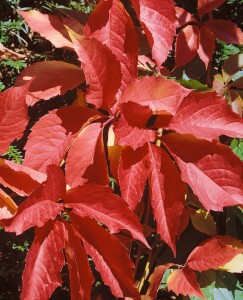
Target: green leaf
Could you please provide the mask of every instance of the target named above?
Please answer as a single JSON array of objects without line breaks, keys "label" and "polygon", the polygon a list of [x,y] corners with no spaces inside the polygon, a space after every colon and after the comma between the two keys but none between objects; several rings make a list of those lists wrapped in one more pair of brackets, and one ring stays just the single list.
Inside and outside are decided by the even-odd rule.
[{"label": "green leaf", "polygon": [[[219,271],[209,270],[210,271],[202,272],[199,276],[199,284],[204,295],[207,300],[241,300],[242,298],[243,289],[234,274]],[[182,297],[185,300],[200,300],[200,298],[193,296]]]},{"label": "green leaf", "polygon": [[17,163],[22,164],[23,162],[23,155],[22,153],[16,146],[10,145],[9,148],[8,152],[7,152],[1,155],[4,157],[7,156],[7,159],[11,160]]},{"label": "green leaf", "polygon": [[196,80],[191,79],[187,80],[182,78],[176,81],[179,83],[183,86],[187,88],[192,89],[203,92],[212,91],[209,87],[203,84]]},{"label": "green leaf", "polygon": [[162,280],[159,286],[159,289],[157,290],[164,290],[166,288],[169,275],[171,274],[171,270],[168,268],[165,272],[163,276]]},{"label": "green leaf", "polygon": [[20,70],[26,67],[27,65],[26,61],[24,60],[20,60],[14,61],[10,59],[8,59],[2,62],[2,64],[3,64],[19,71]]},{"label": "green leaf", "polygon": [[5,86],[3,82],[0,82],[0,92],[5,89]]},{"label": "green leaf", "polygon": [[233,139],[230,146],[234,153],[242,160],[243,160],[243,139],[235,139],[237,138]]}]

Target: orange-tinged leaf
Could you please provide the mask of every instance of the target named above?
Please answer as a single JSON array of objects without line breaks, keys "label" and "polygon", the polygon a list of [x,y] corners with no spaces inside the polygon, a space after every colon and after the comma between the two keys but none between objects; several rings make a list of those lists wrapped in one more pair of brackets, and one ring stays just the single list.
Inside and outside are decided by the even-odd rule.
[{"label": "orange-tinged leaf", "polygon": [[34,226],[41,227],[47,222],[56,218],[63,208],[63,204],[55,202],[63,197],[65,192],[65,180],[64,175],[60,168],[53,166],[48,166],[47,180],[40,185],[30,196],[19,205],[16,213],[11,219],[1,220],[1,224],[2,224],[6,231],[13,232],[20,234],[29,228]]},{"label": "orange-tinged leaf", "polygon": [[[179,173],[175,165],[164,150],[155,145],[152,144],[149,146],[150,166],[149,184],[150,190],[151,204],[157,225],[157,231],[160,235],[162,240],[166,242],[175,256],[176,251],[176,242],[180,224],[180,217],[184,210],[186,187],[182,181]],[[173,181],[170,179],[173,178]]]},{"label": "orange-tinged leaf", "polygon": [[51,14],[43,14],[39,11],[35,10],[26,11],[18,10],[18,12],[25,20],[32,31],[37,32],[42,36],[49,40],[55,47],[59,48],[63,48],[73,49],[73,45],[64,24],[74,29],[73,30],[81,35],[83,31],[83,25],[73,19],[69,18],[65,18],[60,16],[56,16]]},{"label": "orange-tinged leaf", "polygon": [[72,208],[76,215],[80,217],[84,217],[88,216],[94,218],[107,226],[111,233],[118,233],[120,230],[125,229],[129,231],[133,237],[133,238],[137,239],[149,247],[144,236],[142,232],[142,228],[139,222],[137,217],[128,207],[124,200],[120,198],[114,194],[111,188],[107,187],[103,187],[98,185],[92,184],[87,184],[68,190],[64,200],[65,200],[65,207]]},{"label": "orange-tinged leaf", "polygon": [[231,260],[222,266],[218,268],[219,270],[226,271],[232,273],[242,273],[243,271],[243,254],[241,253],[237,255]]},{"label": "orange-tinged leaf", "polygon": [[137,77],[138,42],[136,32],[132,21],[121,2],[118,0],[108,0],[110,1],[101,0],[96,6],[89,18],[84,30],[84,35],[95,38],[104,44],[107,45],[121,65],[122,80],[121,83],[120,92]]},{"label": "orange-tinged leaf", "polygon": [[130,101],[135,102],[144,106],[148,106],[155,113],[159,111],[164,110],[174,115],[185,96],[189,94],[190,90],[186,89],[176,82],[172,80],[161,77],[144,77],[141,79],[137,80],[127,88],[124,92],[120,103],[125,103]]},{"label": "orange-tinged leaf", "polygon": [[121,146],[119,146],[116,142],[115,134],[114,131],[113,126],[112,124],[109,128],[108,134],[107,149],[108,154],[109,168],[110,172],[117,183],[118,184],[119,183],[118,174],[118,169],[121,152]]},{"label": "orange-tinged leaf", "polygon": [[[25,151],[24,165],[36,170],[43,172],[46,172],[46,167],[51,164],[59,165],[63,159],[70,145],[75,137],[75,135],[82,127],[85,123],[89,121],[92,117],[99,116],[99,112],[90,108],[80,107],[72,107],[63,107],[57,110],[53,110],[48,114],[44,116],[32,127],[31,132],[28,137],[28,140],[25,146]],[[69,118],[71,114],[72,118]]]},{"label": "orange-tinged leaf", "polygon": [[[229,83],[234,75],[243,68],[243,53],[239,53],[229,57],[228,59],[224,61],[224,63],[222,67],[222,73],[223,79],[225,83]],[[234,85],[234,82],[233,83]]]},{"label": "orange-tinged leaf", "polygon": [[180,31],[176,39],[175,58],[175,68],[181,67],[182,66],[188,63],[194,58],[197,53],[197,52],[199,45],[199,27],[196,25],[189,25],[180,30]]},{"label": "orange-tinged leaf", "polygon": [[190,217],[192,224],[196,230],[197,230],[211,236],[215,236],[217,233],[216,229],[216,225],[215,221],[211,215],[207,212],[201,209],[196,210],[192,209],[189,209]]},{"label": "orange-tinged leaf", "polygon": [[85,75],[86,81],[89,86],[86,96],[86,101],[91,104],[98,108],[110,109],[116,102],[116,93],[117,93],[121,83],[121,72],[120,63],[117,61],[115,56],[107,46],[102,44],[101,42],[93,38],[84,37],[76,34],[70,29],[68,29],[71,38],[76,52],[81,63]]},{"label": "orange-tinged leaf", "polygon": [[61,286],[62,282],[60,274],[62,268],[64,264],[64,257],[63,253],[64,243],[64,231],[63,224],[59,220],[51,221],[42,227],[35,230],[35,238],[26,258],[26,264],[22,279],[23,285],[21,295],[21,299],[28,300],[40,300],[38,299],[48,300],[57,286]]},{"label": "orange-tinged leaf", "polygon": [[46,180],[46,175],[25,166],[0,158],[0,182],[2,185],[11,189],[19,195],[22,196],[28,195],[38,187],[42,182]]},{"label": "orange-tinged leaf", "polygon": [[141,199],[143,194],[146,182],[148,175],[149,168],[148,149],[146,143],[144,146],[134,150],[130,147],[126,147],[122,148],[121,156],[118,170],[119,180],[122,198],[126,201],[130,208],[130,209],[134,210]]},{"label": "orange-tinged leaf", "polygon": [[87,107],[85,99],[85,95],[86,95],[81,89],[77,89],[77,96],[73,103],[71,104],[74,106],[76,106]]},{"label": "orange-tinged leaf", "polygon": [[187,295],[194,296],[205,299],[205,297],[202,293],[199,286],[198,281],[197,283],[195,272],[189,268],[183,268],[173,272],[169,277],[167,282],[168,290],[172,290],[177,295],[181,294],[186,296]]},{"label": "orange-tinged leaf", "polygon": [[155,268],[154,272],[150,275],[149,280],[150,285],[148,290],[146,294],[146,296],[150,296],[152,300],[153,299],[157,299],[156,298],[160,284],[161,284],[161,282],[166,270],[171,266],[174,264],[166,264],[164,265],[159,265],[159,266]]},{"label": "orange-tinged leaf", "polygon": [[215,49],[215,40],[214,36],[209,29],[205,26],[201,26],[199,32],[199,46],[197,50],[197,52],[200,58],[204,63],[207,70],[210,61],[211,61],[214,49]]},{"label": "orange-tinged leaf", "polygon": [[225,1],[226,0],[198,0],[198,13],[200,18],[202,18],[203,15],[210,12],[216,8],[222,5]]},{"label": "orange-tinged leaf", "polygon": [[162,141],[166,146],[174,157],[182,174],[182,179],[190,185],[195,195],[197,195],[200,201],[207,210],[222,211],[224,207],[229,206],[243,204],[243,187],[242,183],[243,179],[243,164],[239,158],[235,156],[229,147],[220,144],[216,142],[210,142],[197,139],[189,135],[183,135],[172,133],[163,137]]},{"label": "orange-tinged leaf", "polygon": [[243,44],[243,33],[240,28],[229,20],[222,20],[218,19],[216,20],[209,20],[205,22],[205,26],[207,26],[211,31],[214,35],[215,37],[227,43],[242,44]]},{"label": "orange-tinged leaf", "polygon": [[65,222],[66,235],[65,236],[65,254],[67,261],[69,273],[70,283],[70,291],[71,299],[74,300],[82,299],[85,300],[90,300],[92,287],[94,280],[88,261],[88,257],[80,240],[74,233],[72,226],[69,222]]},{"label": "orange-tinged leaf", "polygon": [[217,74],[214,76],[213,85],[213,90],[215,90],[218,94],[222,96],[222,94],[223,96],[225,92],[227,88],[226,86],[225,88],[225,83],[223,78],[221,74]]},{"label": "orange-tinged leaf", "polygon": [[[187,260],[185,265],[194,270],[199,271],[205,271],[211,269],[215,269],[222,266],[231,261],[234,257],[243,252],[243,245],[240,241],[230,237],[220,236],[216,236],[203,242],[192,251]],[[206,256],[205,253],[211,254]]]},{"label": "orange-tinged leaf", "polygon": [[6,210],[11,214],[9,215],[13,215],[16,212],[17,208],[17,206],[11,197],[7,194],[0,188],[0,207],[2,208],[6,208]]},{"label": "orange-tinged leaf", "polygon": [[172,119],[168,127],[168,128],[183,134],[192,134],[197,137],[202,139],[213,140],[221,135],[225,135],[233,137],[243,137],[243,120],[240,116],[233,112],[228,104],[226,99],[213,92],[203,93],[202,94],[193,92],[187,96],[181,104],[176,114]]},{"label": "orange-tinged leaf", "polygon": [[149,44],[152,49],[152,56],[156,62],[159,69],[161,65],[166,59],[170,50],[172,49],[173,39],[176,32],[176,28],[178,27],[178,23],[175,12],[175,5],[173,1],[169,0],[158,1],[148,0],[132,0],[132,2],[138,18],[144,30],[148,40]]},{"label": "orange-tinged leaf", "polygon": [[240,95],[234,94],[235,97],[236,95],[236,97],[232,103],[231,106],[233,111],[238,114],[238,115],[242,117],[243,115],[243,100]]},{"label": "orange-tinged leaf", "polygon": [[29,83],[21,87],[12,87],[6,90],[0,94],[0,154],[5,153],[8,149],[10,143],[17,139],[21,138],[26,127],[28,122],[28,112],[27,107],[25,103],[25,98],[29,87]]},{"label": "orange-tinged leaf", "polygon": [[108,185],[109,181],[107,166],[103,144],[103,125],[99,123],[93,123],[83,129],[79,135],[74,141],[66,159],[66,181],[69,186],[73,188],[83,184],[87,182],[94,182],[98,184],[104,185]]},{"label": "orange-tinged leaf", "polygon": [[41,100],[47,100],[55,96],[60,95],[64,95],[68,91],[79,85],[85,81],[84,75],[82,69],[72,64],[60,61],[41,61],[43,62],[38,62],[28,67],[20,73],[16,80],[15,85],[16,87],[20,87],[25,84],[31,81],[29,85],[28,92],[26,98],[26,102],[28,106],[33,106],[37,102]]},{"label": "orange-tinged leaf", "polygon": [[87,217],[83,218],[78,218],[73,214],[71,214],[71,220],[73,225],[83,242],[86,251],[92,258],[95,264],[96,268],[100,273],[104,283],[110,287],[111,291],[116,298],[120,297],[129,296],[135,299],[140,299],[139,293],[136,288],[131,269],[133,264],[129,257],[125,248],[115,237],[111,235],[101,227],[93,220]]},{"label": "orange-tinged leaf", "polygon": [[120,115],[120,119],[114,123],[114,130],[116,137],[117,143],[121,146],[129,146],[133,148],[135,150],[140,147],[141,147],[148,142],[154,142],[156,138],[156,133],[155,131],[137,127],[130,126],[128,122],[126,120],[123,115]]}]

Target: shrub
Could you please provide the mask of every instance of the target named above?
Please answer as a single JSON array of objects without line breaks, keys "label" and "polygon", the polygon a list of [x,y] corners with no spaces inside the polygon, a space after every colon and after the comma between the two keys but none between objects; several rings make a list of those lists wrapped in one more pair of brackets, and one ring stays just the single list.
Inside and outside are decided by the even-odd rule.
[{"label": "shrub", "polygon": [[[69,274],[71,299],[126,298],[160,299],[158,293],[173,293],[196,298],[217,298],[220,292],[236,298],[243,291],[235,275],[243,271],[242,254],[242,216],[243,194],[243,163],[229,146],[233,137],[238,139],[230,147],[240,148],[243,131],[241,87],[242,54],[237,53],[224,62],[219,74],[213,74],[211,63],[216,38],[228,43],[242,44],[243,36],[241,30],[229,20],[213,19],[211,12],[225,1],[198,1],[197,15],[193,15],[170,0],[155,2],[151,0],[131,0],[132,6],[117,0],[100,0],[88,19],[82,11],[59,10],[59,15],[44,14],[36,10],[19,12],[31,29],[50,41],[57,48],[64,48],[75,53],[81,64],[54,60],[35,63],[21,72],[13,86],[0,94],[1,161],[0,168],[1,198],[0,223],[6,232],[14,232],[18,235],[33,227],[36,234],[27,255],[22,280],[21,299],[49,299],[57,287],[62,285],[61,272],[66,262]],[[42,100],[47,104],[53,96],[64,95],[72,89],[76,89],[76,98],[70,106],[64,105],[45,114],[32,127],[25,145],[23,164],[5,159],[10,144],[24,135],[28,124],[28,111]],[[199,65],[201,60],[205,80],[198,81],[189,76],[188,66]],[[110,288],[111,295],[98,287],[104,284]],[[22,200],[17,207],[15,197]],[[170,67],[174,55],[175,64]],[[18,154],[18,149],[12,148]]]}]

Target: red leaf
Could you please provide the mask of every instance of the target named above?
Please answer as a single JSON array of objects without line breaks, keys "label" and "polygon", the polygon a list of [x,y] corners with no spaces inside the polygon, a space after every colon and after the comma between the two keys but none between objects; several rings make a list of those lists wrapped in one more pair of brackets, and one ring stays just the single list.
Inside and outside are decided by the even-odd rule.
[{"label": "red leaf", "polygon": [[[165,151],[155,145],[151,144],[149,148],[150,154],[150,172],[149,181],[151,200],[151,205],[153,209],[154,215],[157,225],[157,231],[160,235],[162,239],[166,242],[173,252],[174,256],[176,251],[176,240],[180,224],[180,217],[183,212],[185,204],[185,197],[186,191],[185,184],[181,180],[180,175],[175,165],[166,153]],[[173,178],[173,181],[170,179]]]},{"label": "red leaf", "polygon": [[92,285],[94,281],[93,275],[92,275],[88,261],[88,257],[81,243],[80,239],[76,237],[74,233],[71,225],[67,222],[65,222],[66,231],[65,248],[65,255],[67,260],[69,273],[70,285],[70,289],[71,299],[74,300],[82,299],[85,300],[90,300],[91,294]]},{"label": "red leaf", "polygon": [[107,1],[103,0],[99,2],[90,16],[84,30],[84,35],[95,38],[104,44],[108,46],[117,59],[121,64],[122,81],[120,91],[123,91],[125,87],[137,77],[138,44],[138,41],[135,29],[132,21],[121,2],[117,0]]},{"label": "red leaf", "polygon": [[7,151],[9,146],[11,142],[22,137],[22,135],[27,125],[28,121],[28,112],[27,107],[25,103],[25,99],[29,86],[29,84],[24,85],[24,86],[16,88],[17,87],[12,87],[8,89],[0,94],[0,155]]},{"label": "red leaf", "polygon": [[123,115],[120,115],[120,119],[116,122],[114,124],[114,131],[117,139],[117,143],[121,146],[129,146],[133,148],[135,150],[140,147],[142,147],[145,143],[150,142],[154,142],[156,138],[156,132],[152,130],[145,129],[137,127],[130,126],[126,120],[125,119]]},{"label": "red leaf", "polygon": [[[154,61],[152,59],[145,55],[138,55],[138,70],[145,71],[147,71],[151,72],[152,70],[156,70],[156,65]],[[164,67],[163,66],[160,68],[160,72],[162,70],[168,74],[162,74],[165,76],[170,76],[170,72]]]},{"label": "red leaf", "polygon": [[93,38],[83,37],[74,33],[74,32],[69,29],[69,33],[72,39],[74,46],[76,52],[82,64],[82,68],[84,72],[87,84],[89,84],[88,93],[87,91],[86,98],[87,102],[94,105],[97,109],[101,107],[107,109],[111,108],[114,104],[116,100],[115,96],[118,91],[120,87],[121,81],[121,72],[120,63],[117,61],[115,56],[108,47],[104,45],[100,42]]},{"label": "red leaf", "polygon": [[200,28],[199,35],[199,47],[197,50],[197,52],[201,60],[204,62],[206,69],[208,68],[208,65],[212,58],[213,52],[215,48],[215,40],[214,36],[209,29],[205,26],[201,26]]},{"label": "red leaf", "polygon": [[179,240],[179,238],[182,234],[189,224],[190,217],[189,216],[188,210],[185,206],[182,213],[180,216],[180,220],[178,234],[177,233],[178,238]]},{"label": "red leaf", "polygon": [[7,219],[12,217],[12,213],[10,212],[6,206],[2,207],[0,207],[0,223],[2,227],[1,220],[3,219]]},{"label": "red leaf", "polygon": [[66,188],[65,177],[63,171],[58,167],[54,165],[49,165],[47,168],[47,180],[41,185],[43,185],[43,189],[42,193],[45,198],[54,202],[56,202],[64,197],[64,196],[66,192]]},{"label": "red leaf", "polygon": [[157,116],[156,114],[156,118],[153,125],[153,128],[167,128],[169,125],[171,120],[172,120],[173,117],[174,116],[169,113],[165,111],[161,111]]},{"label": "red leaf", "polygon": [[196,279],[195,272],[188,268],[185,268],[174,271],[169,277],[167,283],[168,288],[169,292],[171,290],[177,295],[181,294],[187,296],[185,295],[195,296],[201,298],[205,298],[201,291],[198,283]]},{"label": "red leaf", "polygon": [[111,233],[118,233],[120,230],[125,229],[129,231],[132,234],[133,238],[137,239],[149,247],[146,241],[142,232],[142,228],[140,224],[136,215],[129,209],[124,200],[120,198],[114,194],[111,188],[107,187],[103,187],[98,185],[92,184],[86,184],[73,189],[68,191],[65,197],[65,206],[74,210],[75,214],[81,217],[85,217],[88,216],[94,218],[107,226]]},{"label": "red leaf", "polygon": [[192,134],[199,138],[210,140],[214,139],[222,135],[227,135],[233,137],[243,137],[243,119],[231,110],[227,103],[227,100],[213,92],[203,93],[202,94],[193,92],[187,96],[181,104],[176,114],[170,122],[168,128],[183,134]]},{"label": "red leaf", "polygon": [[123,94],[122,98],[120,103],[125,103],[131,101],[139,104],[145,106],[149,106],[151,110],[155,113],[162,110],[165,110],[174,115],[178,108],[184,97],[190,93],[190,90],[183,87],[179,84],[172,80],[166,79],[162,77],[144,77],[141,79],[136,81],[128,87]]},{"label": "red leaf", "polygon": [[125,118],[129,125],[134,126],[132,127],[146,128],[146,125],[149,119],[152,115],[153,113],[149,106],[143,106],[135,102],[134,102],[128,101],[130,102],[122,103],[121,102],[120,109],[120,110]]},{"label": "red leaf", "polygon": [[134,210],[140,201],[142,197],[148,175],[149,162],[148,157],[148,152],[147,145],[143,145],[145,146],[141,147],[134,151],[131,147],[126,147],[122,149],[120,161],[118,171],[119,181],[121,192],[122,197],[128,204],[131,210]]},{"label": "red leaf", "polygon": [[28,140],[25,146],[26,153],[25,154],[24,165],[40,171],[45,172],[48,165],[53,164],[57,165],[60,164],[74,138],[74,134],[78,132],[87,121],[91,118],[99,115],[99,112],[85,107],[62,107],[61,109],[55,110],[44,116],[31,128],[32,132],[28,135]]},{"label": "red leaf", "polygon": [[35,226],[40,227],[44,225],[47,221],[55,219],[62,209],[64,205],[60,203],[56,203],[57,200],[63,198],[65,191],[65,181],[63,172],[58,167],[54,166],[48,166],[47,181],[43,183],[25,200],[18,206],[17,212],[11,219],[1,220],[1,224],[2,223],[6,231],[13,232],[20,234],[29,228]]},{"label": "red leaf", "polygon": [[181,67],[182,66],[188,63],[194,58],[197,53],[198,48],[199,44],[199,27],[196,25],[189,25],[180,30],[180,31],[176,39],[175,60],[175,68]]},{"label": "red leaf", "polygon": [[126,296],[133,297],[133,299],[140,299],[139,293],[136,288],[131,269],[133,265],[132,261],[130,260],[125,248],[115,237],[111,235],[101,227],[93,220],[89,218],[78,218],[72,213],[71,218],[72,223],[83,241],[86,252],[91,256],[95,264],[96,268],[100,273],[104,283],[110,287],[113,294],[117,298]]},{"label": "red leaf", "polygon": [[163,277],[166,271],[169,267],[173,265],[174,264],[167,264],[165,265],[160,265],[155,268],[154,272],[150,275],[149,280],[150,285],[148,290],[146,294],[146,296],[150,296],[152,299],[156,299],[157,293]]},{"label": "red leaf", "polygon": [[[186,265],[190,268],[197,271],[205,271],[211,269],[216,269],[224,265],[233,259],[237,255],[243,252],[243,244],[238,245],[240,241],[230,237],[220,236],[216,236],[207,240],[202,243],[192,251],[187,260]],[[211,254],[206,256],[205,253]],[[240,246],[240,249],[236,248],[238,247]]]},{"label": "red leaf", "polygon": [[170,0],[159,1],[147,0],[132,0],[133,5],[139,20],[142,25],[146,35],[151,48],[152,48],[152,56],[155,60],[159,69],[161,65],[166,59],[170,50],[172,49],[173,39],[176,33],[176,29],[178,25],[177,19],[175,13],[174,2]]},{"label": "red leaf", "polygon": [[99,123],[93,123],[83,129],[79,135],[73,143],[68,155],[66,162],[66,181],[69,186],[73,188],[83,184],[87,182],[94,182],[98,184],[104,185],[108,185],[109,181],[107,170],[107,165],[104,151],[103,142],[103,125]]},{"label": "red leaf", "polygon": [[163,137],[163,142],[173,155],[182,173],[183,180],[189,184],[193,191],[198,197],[203,206],[208,210],[222,211],[224,207],[228,206],[239,205],[243,203],[243,187],[242,183],[243,173],[243,164],[238,157],[234,155],[230,148],[215,142],[214,143],[197,139],[189,135],[183,135],[172,133]]},{"label": "red leaf", "polygon": [[193,22],[197,22],[196,20],[191,13],[190,13],[184,9],[180,7],[175,6],[177,7],[175,7],[176,14],[177,20],[178,18],[179,26],[183,26],[188,23]]},{"label": "red leaf", "polygon": [[198,14],[201,19],[203,15],[210,12],[216,8],[222,5],[225,1],[226,0],[198,0]]},{"label": "red leaf", "polygon": [[57,286],[61,286],[62,282],[60,272],[64,264],[63,247],[64,249],[64,231],[62,223],[58,221],[51,221],[41,228],[36,229],[34,241],[27,255],[25,268],[22,279],[23,284],[21,296],[21,299],[30,300],[40,300],[38,299],[48,300]]},{"label": "red leaf", "polygon": [[40,184],[41,183],[46,180],[46,175],[19,164],[0,158],[0,183],[6,187],[7,187],[11,189],[19,195],[22,196],[28,195],[36,189]]},{"label": "red leaf", "polygon": [[73,29],[76,33],[82,34],[83,30],[83,25],[73,19],[61,17],[61,15],[57,16],[50,14],[43,14],[39,11],[35,10],[26,11],[18,10],[18,13],[24,18],[31,30],[37,32],[42,36],[49,40],[55,47],[60,48],[65,47],[63,48],[73,49],[73,45],[64,24],[68,26]]},{"label": "red leaf", "polygon": [[72,89],[85,81],[84,75],[82,70],[78,67],[72,64],[60,61],[43,61],[34,64],[26,68],[16,79],[15,86],[21,86],[27,82],[31,81],[26,98],[27,105],[32,106],[37,102],[42,99],[47,100],[55,96],[60,95],[64,95],[67,91]]},{"label": "red leaf", "polygon": [[205,22],[205,24],[211,31],[215,36],[217,38],[227,43],[242,44],[243,44],[243,34],[241,30],[233,23],[229,20],[209,20]]}]

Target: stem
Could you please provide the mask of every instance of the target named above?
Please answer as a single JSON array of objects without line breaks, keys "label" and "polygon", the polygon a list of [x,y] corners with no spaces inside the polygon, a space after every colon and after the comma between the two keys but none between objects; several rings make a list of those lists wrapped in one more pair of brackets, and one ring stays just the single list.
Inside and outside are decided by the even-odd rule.
[{"label": "stem", "polygon": [[148,224],[150,215],[151,205],[150,201],[150,197],[148,197],[147,200],[147,204],[145,213],[144,224]]},{"label": "stem", "polygon": [[21,40],[27,45],[28,45],[28,42],[19,35],[14,32],[10,31],[12,32],[10,33],[14,35]]},{"label": "stem", "polygon": [[134,275],[136,275],[138,268],[139,264],[142,251],[142,248],[140,243],[139,243],[137,252],[136,257],[134,272]]},{"label": "stem", "polygon": [[206,75],[206,85],[210,87],[211,87],[211,77],[210,79],[211,73],[211,61],[209,61],[209,62]]},{"label": "stem", "polygon": [[[149,272],[150,259],[148,259],[141,279],[137,284],[139,291],[142,289],[144,282],[146,279]],[[151,207],[150,199],[151,198],[147,197],[147,203],[145,212],[145,216],[143,224],[148,224],[149,220]],[[142,252],[142,247],[140,243],[138,246],[138,247],[136,259],[135,264],[134,274],[136,275],[138,268],[140,260],[140,259]],[[150,251],[149,258],[151,254],[151,252]]]}]

